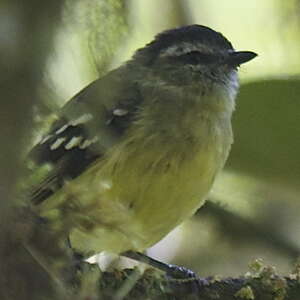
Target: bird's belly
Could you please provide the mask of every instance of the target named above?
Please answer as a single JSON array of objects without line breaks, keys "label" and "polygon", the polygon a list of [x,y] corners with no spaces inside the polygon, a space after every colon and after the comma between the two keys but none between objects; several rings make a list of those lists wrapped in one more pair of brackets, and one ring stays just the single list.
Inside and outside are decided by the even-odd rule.
[{"label": "bird's belly", "polygon": [[211,161],[206,154],[206,161],[196,159],[182,164],[180,169],[170,170],[164,172],[160,170],[152,175],[151,182],[145,190],[137,191],[137,197],[132,204],[132,208],[134,212],[132,221],[124,225],[124,230],[131,232],[140,237],[135,241],[135,246],[140,250],[147,248],[157,242],[174,228],[191,215],[203,204],[212,184],[217,168],[216,163]]},{"label": "bird's belly", "polygon": [[87,232],[81,225],[74,229],[71,235],[71,243],[82,251],[87,249],[99,252],[104,250],[119,253],[131,249],[141,251],[156,243],[175,227],[192,214],[202,205],[210,189],[217,171],[219,170],[225,158],[218,152],[216,147],[206,147],[201,149],[193,155],[184,155],[175,151],[173,155],[168,155],[161,159],[157,160],[157,155],[152,151],[144,151],[140,154],[131,155],[124,161],[120,160],[112,167],[111,163],[100,168],[96,165],[90,171],[94,175],[86,177],[94,179],[88,183],[90,194],[97,195],[87,201],[79,195],[80,202],[82,198],[84,207],[89,202],[91,208],[88,213],[89,221],[95,226]]}]

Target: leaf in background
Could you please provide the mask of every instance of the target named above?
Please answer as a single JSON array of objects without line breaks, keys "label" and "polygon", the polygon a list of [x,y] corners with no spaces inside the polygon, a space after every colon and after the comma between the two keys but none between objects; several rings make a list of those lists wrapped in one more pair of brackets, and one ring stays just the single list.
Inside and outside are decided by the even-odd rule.
[{"label": "leaf in background", "polygon": [[81,42],[83,50],[87,50],[91,53],[85,53],[85,55],[90,55],[93,63],[94,63],[98,73],[103,75],[108,68],[117,50],[122,46],[128,30],[127,17],[128,17],[127,4],[121,0],[94,0],[90,1],[78,0],[66,1],[65,14],[65,20],[68,25],[74,25],[81,35]]},{"label": "leaf in background", "polygon": [[253,176],[254,177],[277,183],[299,189],[300,177],[300,79],[275,79],[249,83],[242,86],[240,92],[237,102],[237,109],[234,115],[233,122],[235,141],[230,156],[227,167]]}]

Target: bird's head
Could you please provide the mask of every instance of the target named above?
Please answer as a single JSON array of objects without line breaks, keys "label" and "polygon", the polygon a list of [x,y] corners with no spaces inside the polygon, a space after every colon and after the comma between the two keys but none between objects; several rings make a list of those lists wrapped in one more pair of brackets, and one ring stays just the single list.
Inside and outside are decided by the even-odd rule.
[{"label": "bird's head", "polygon": [[139,61],[144,67],[148,68],[159,78],[163,80],[168,84],[179,86],[185,85],[196,84],[207,86],[214,84],[224,85],[237,82],[237,67],[242,64],[251,60],[257,55],[253,52],[247,51],[235,51],[232,45],[222,34],[204,26],[198,25],[191,25],[165,31],[157,35],[154,40],[136,52],[132,61]]}]

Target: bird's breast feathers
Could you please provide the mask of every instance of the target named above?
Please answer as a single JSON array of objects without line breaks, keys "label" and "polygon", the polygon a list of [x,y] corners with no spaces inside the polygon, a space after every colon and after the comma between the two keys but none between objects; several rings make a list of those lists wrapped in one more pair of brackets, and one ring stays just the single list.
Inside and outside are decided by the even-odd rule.
[{"label": "bird's breast feathers", "polygon": [[[222,167],[227,157],[232,140],[230,118],[223,118],[211,120],[204,114],[199,116],[191,123],[190,130],[182,131],[182,143],[167,136],[164,128],[161,132],[157,130],[150,135],[140,134],[140,124],[133,126],[125,139],[109,150],[104,158],[98,160],[84,173],[67,184],[51,198],[41,205],[41,214],[49,218],[53,215],[65,213],[64,220],[71,219],[72,227],[70,238],[73,246],[84,252],[87,250],[97,252],[104,250],[120,253],[129,249],[143,250],[152,245],[159,240],[202,205],[210,189],[216,174]],[[185,115],[180,121],[186,127]]]}]

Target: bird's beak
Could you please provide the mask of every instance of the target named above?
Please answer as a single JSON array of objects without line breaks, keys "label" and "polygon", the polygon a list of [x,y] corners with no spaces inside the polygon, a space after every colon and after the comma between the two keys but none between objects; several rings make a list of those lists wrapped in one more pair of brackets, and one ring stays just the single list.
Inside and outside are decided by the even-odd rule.
[{"label": "bird's beak", "polygon": [[247,62],[251,60],[257,56],[257,54],[253,52],[249,51],[236,51],[231,53],[230,53],[228,57],[225,59],[225,63],[229,65],[236,66]]}]

